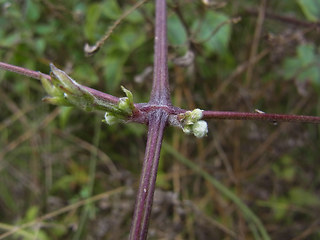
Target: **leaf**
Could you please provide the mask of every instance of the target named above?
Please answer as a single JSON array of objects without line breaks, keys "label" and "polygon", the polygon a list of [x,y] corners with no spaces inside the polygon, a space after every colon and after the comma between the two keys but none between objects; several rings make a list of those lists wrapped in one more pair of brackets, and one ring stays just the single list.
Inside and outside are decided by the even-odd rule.
[{"label": "leaf", "polygon": [[97,84],[99,79],[93,67],[93,66],[90,65],[85,63],[86,64],[79,64],[75,66],[73,73],[74,78],[76,79],[84,85],[88,85]]},{"label": "leaf", "polygon": [[307,19],[311,21],[315,21],[315,22],[320,20],[320,0],[297,0],[298,5],[299,5]]},{"label": "leaf", "polygon": [[283,65],[283,76],[287,79],[297,78],[300,81],[310,81],[316,85],[320,86],[320,71],[319,67],[320,61],[320,55],[316,54],[316,50],[314,44],[302,44],[297,49],[297,55],[293,58],[291,57],[286,59]]},{"label": "leaf", "polygon": [[228,49],[227,48],[230,40],[231,32],[231,24],[226,22],[230,19],[225,15],[217,12],[211,11],[207,11],[205,15],[201,20],[197,19],[192,26],[193,33],[195,34],[195,40],[198,42],[203,42],[204,46],[207,51],[207,55],[211,53],[216,53],[222,55],[226,53]]},{"label": "leaf", "polygon": [[106,0],[102,6],[102,9],[103,15],[110,19],[117,20],[119,16],[120,16],[122,12],[116,0],[108,0],[107,2]]},{"label": "leaf", "polygon": [[88,11],[86,15],[86,20],[84,28],[84,32],[86,37],[91,41],[96,41],[95,34],[97,34],[98,25],[98,21],[100,17],[102,11],[101,4],[95,3],[94,3],[89,6]]},{"label": "leaf", "polygon": [[131,52],[135,49],[140,46],[144,43],[146,38],[144,32],[136,29],[133,26],[129,25],[125,26],[127,27],[122,28],[120,32],[117,32],[117,34],[113,35],[113,42],[116,42],[116,46],[118,50],[121,50],[125,52]]},{"label": "leaf", "polygon": [[72,108],[70,107],[60,107],[59,122],[59,124],[60,128],[64,129],[66,126],[70,117],[72,110]]},{"label": "leaf", "polygon": [[24,221],[27,222],[34,220],[37,216],[39,212],[39,208],[36,206],[31,206],[27,211],[25,216]]},{"label": "leaf", "polygon": [[40,16],[40,12],[39,5],[34,3],[35,2],[31,0],[27,0],[26,3],[27,3],[26,6],[26,14],[27,18],[31,21],[35,21],[34,22],[38,20]]},{"label": "leaf", "polygon": [[187,34],[185,29],[179,18],[175,15],[172,15],[168,17],[168,25],[167,23],[168,29],[168,40],[169,44],[174,45],[181,45],[186,43],[187,41]]},{"label": "leaf", "polygon": [[133,23],[142,23],[144,21],[144,17],[142,15],[139,11],[135,10],[126,17],[125,20],[130,22]]},{"label": "leaf", "polygon": [[320,204],[320,200],[318,196],[313,193],[302,188],[297,187],[292,189],[291,189],[289,194],[290,196],[291,201],[297,205],[304,207],[313,206],[319,206]]},{"label": "leaf", "polygon": [[122,56],[123,54],[117,56],[113,55],[108,55],[104,62],[105,67],[104,76],[106,80],[106,88],[107,90],[112,92],[113,91],[118,87],[119,87],[123,74],[123,66],[126,59],[125,56]]}]

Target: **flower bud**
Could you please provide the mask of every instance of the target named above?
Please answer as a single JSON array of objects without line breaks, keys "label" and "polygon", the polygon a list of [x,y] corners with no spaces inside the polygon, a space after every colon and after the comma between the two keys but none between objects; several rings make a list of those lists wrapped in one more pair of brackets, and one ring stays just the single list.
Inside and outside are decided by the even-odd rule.
[{"label": "flower bud", "polygon": [[112,125],[118,122],[118,118],[111,113],[107,112],[105,114],[105,121],[108,125]]},{"label": "flower bud", "polygon": [[193,133],[197,138],[201,138],[207,135],[208,131],[208,126],[206,121],[200,120],[201,121],[197,121],[194,125],[193,123],[192,129]]}]

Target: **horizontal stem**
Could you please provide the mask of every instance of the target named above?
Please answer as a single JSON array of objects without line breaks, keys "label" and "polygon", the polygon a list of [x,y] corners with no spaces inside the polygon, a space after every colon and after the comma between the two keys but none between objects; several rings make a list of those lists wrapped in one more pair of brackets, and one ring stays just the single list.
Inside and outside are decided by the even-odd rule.
[{"label": "horizontal stem", "polygon": [[[51,79],[50,75],[45,74],[38,71],[35,71],[24,68],[9,64],[1,62],[0,63],[0,69],[1,69],[13,72],[29,77],[40,80],[40,78],[41,76],[47,79],[51,80]],[[102,92],[88,87],[81,85],[85,88],[93,95],[97,98],[112,103],[117,103],[119,100],[120,99],[116,97]]]},{"label": "horizontal stem", "polygon": [[256,113],[240,112],[217,111],[216,111],[203,111],[203,119],[220,119],[241,120],[255,120],[270,121],[281,122],[279,121],[286,122],[291,122],[312,123],[320,123],[320,117],[312,116],[297,115],[279,114]]}]

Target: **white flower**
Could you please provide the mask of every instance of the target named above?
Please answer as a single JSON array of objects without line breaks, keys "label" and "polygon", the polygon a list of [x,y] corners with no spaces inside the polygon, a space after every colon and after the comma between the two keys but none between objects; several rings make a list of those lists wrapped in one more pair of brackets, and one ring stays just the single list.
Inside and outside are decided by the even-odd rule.
[{"label": "white flower", "polygon": [[193,124],[192,129],[193,133],[196,137],[201,138],[207,135],[208,131],[208,126],[206,121],[200,120],[202,121],[197,121],[197,122]]}]

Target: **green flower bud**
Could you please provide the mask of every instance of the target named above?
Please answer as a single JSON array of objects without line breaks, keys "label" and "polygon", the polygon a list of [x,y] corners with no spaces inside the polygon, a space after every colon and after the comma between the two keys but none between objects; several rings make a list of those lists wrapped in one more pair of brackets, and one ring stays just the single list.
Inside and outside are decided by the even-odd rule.
[{"label": "green flower bud", "polygon": [[182,128],[183,132],[187,134],[191,134],[192,132],[192,126],[188,125],[186,125],[186,126]]},{"label": "green flower bud", "polygon": [[112,113],[106,112],[104,118],[105,116],[105,121],[108,125],[112,125],[118,122],[119,122],[118,117],[114,116]]},{"label": "green flower bud", "polygon": [[196,137],[201,138],[207,135],[208,131],[208,127],[206,122],[202,120],[200,120],[203,116],[202,110],[198,109],[194,109],[193,111],[188,111],[182,114],[180,114],[178,118],[180,122],[183,132],[187,134],[194,134]]},{"label": "green flower bud", "polygon": [[202,118],[203,114],[202,116],[202,110],[198,109],[194,109],[193,111],[188,111],[184,113],[184,116],[183,121],[185,125],[191,125],[193,124]]},{"label": "green flower bud", "polygon": [[130,102],[128,98],[126,97],[122,97],[124,98],[120,98],[118,105],[118,108],[122,111],[129,115],[133,114],[132,113],[132,110],[130,106]]}]

